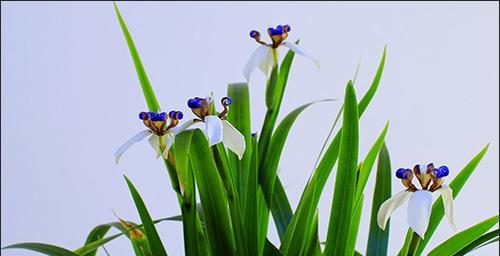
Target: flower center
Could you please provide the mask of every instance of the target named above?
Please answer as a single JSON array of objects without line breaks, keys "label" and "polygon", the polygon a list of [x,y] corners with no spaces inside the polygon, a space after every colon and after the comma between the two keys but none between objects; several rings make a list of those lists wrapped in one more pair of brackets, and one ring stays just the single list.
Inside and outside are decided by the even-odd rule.
[{"label": "flower center", "polygon": [[[206,116],[212,115],[215,111],[214,105],[213,103],[213,99],[209,97],[205,98],[195,97],[196,98],[189,99],[187,103],[188,106],[197,117],[202,119],[198,121],[203,121]],[[231,97],[226,96],[221,99],[221,103],[224,109],[221,113],[218,114],[218,118],[225,119],[227,114],[229,110],[229,107],[233,102]]]},{"label": "flower center", "polygon": [[448,167],[444,166],[438,167],[440,168],[435,168],[433,163],[429,163],[426,168],[417,163],[413,168],[413,170],[408,168],[399,168],[396,172],[396,177],[402,180],[403,185],[407,187],[409,191],[413,192],[419,190],[412,182],[413,177],[415,176],[419,182],[422,190],[427,190],[433,192],[440,188],[444,180],[444,177],[448,176],[449,172]]},{"label": "flower center", "polygon": [[[139,112],[139,119],[143,120],[144,125],[158,136],[162,136],[168,132],[170,128],[174,127],[178,124],[179,120],[183,118],[183,113],[179,111],[170,111],[168,117],[165,112],[158,113],[154,112]],[[171,120],[167,126],[167,120]]]},{"label": "flower center", "polygon": [[272,41],[271,45],[261,40],[261,35],[258,31],[254,30],[253,30],[249,33],[250,37],[255,39],[258,43],[269,46],[273,48],[276,48],[281,45],[288,36],[288,32],[290,32],[292,28],[288,25],[279,25],[275,28],[268,28],[267,32],[270,37]]}]

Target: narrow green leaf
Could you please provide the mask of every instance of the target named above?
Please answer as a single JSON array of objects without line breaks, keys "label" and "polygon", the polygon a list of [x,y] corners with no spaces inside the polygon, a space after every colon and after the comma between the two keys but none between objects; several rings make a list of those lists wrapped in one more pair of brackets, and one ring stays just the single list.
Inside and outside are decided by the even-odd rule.
[{"label": "narrow green leaf", "polygon": [[289,132],[292,126],[297,118],[306,108],[315,103],[323,101],[332,101],[330,100],[321,100],[305,104],[295,109],[286,116],[281,122],[273,134],[269,148],[269,153],[264,159],[261,171],[259,171],[259,182],[263,189],[266,201],[270,206],[272,198],[275,180],[276,178],[277,170],[282,151],[287,138]]},{"label": "narrow green leaf", "polygon": [[266,88],[266,99],[267,111],[265,116],[264,121],[259,138],[259,159],[263,159],[267,152],[270,140],[273,133],[274,127],[278,116],[287,82],[290,69],[295,55],[293,51],[289,50],[286,55],[281,64],[278,75],[277,74],[278,79],[276,79],[276,73],[273,77],[273,72],[278,72],[274,68],[272,74],[268,82],[268,86],[273,86],[272,95],[268,97],[267,94],[270,94]]},{"label": "narrow green leaf", "polygon": [[190,161],[198,187],[204,215],[209,244],[214,255],[235,255],[236,252],[235,245],[228,208],[228,202],[221,179],[219,176],[215,162],[209,149],[209,145],[203,132],[196,128],[192,137],[191,154]]},{"label": "narrow green leaf", "polygon": [[313,256],[322,254],[319,240],[318,225],[319,216],[318,215],[318,211],[316,211],[316,213],[313,219],[313,222],[311,226],[308,238],[306,240],[305,253],[302,254],[304,255]]},{"label": "narrow green leaf", "polygon": [[339,164],[336,177],[329,224],[324,255],[345,255],[347,247],[348,234],[350,229],[351,220],[351,216],[354,206],[354,196],[356,180],[356,172],[358,157],[359,138],[358,121],[358,111],[355,91],[352,83],[350,80],[346,87],[342,130],[339,153]]},{"label": "narrow green leaf", "polygon": [[[112,223],[102,224],[97,226],[92,229],[87,238],[85,242],[84,247],[92,243],[97,242],[102,242],[102,240],[111,227],[114,227],[122,232],[126,232],[125,235],[128,237],[132,244],[134,251],[137,255],[142,255],[141,245],[140,245],[133,239],[131,239],[127,228],[123,227],[119,222],[110,222]],[[83,255],[87,256],[95,256],[97,252],[97,247],[96,249]],[[134,226],[138,226],[135,223],[127,222]],[[144,231],[141,229],[142,233]],[[82,251],[80,249],[78,252]]]},{"label": "narrow green leaf", "polygon": [[[489,144],[488,144],[457,174],[457,176],[448,184],[453,191],[453,198],[456,198],[457,196],[468,179],[472,174],[483,157],[488,150]],[[425,234],[424,239],[420,240],[415,255],[421,255],[425,247],[434,233],[442,219],[444,215],[444,211],[443,202],[440,196],[433,205],[431,212],[430,221],[427,230]]]},{"label": "narrow green leaf", "polygon": [[274,246],[268,239],[265,239],[264,254],[264,255],[269,256],[283,256],[283,255],[279,250],[279,249]]},{"label": "narrow green leaf", "polygon": [[498,215],[496,215],[463,231],[458,233],[439,245],[431,251],[429,252],[428,256],[452,255],[458,252],[465,247],[480,237],[496,224],[498,223],[499,219]]},{"label": "narrow green leaf", "polygon": [[126,25],[116,4],[113,2],[116,13],[121,27],[127,43],[135,66],[139,79],[143,93],[150,111],[158,112],[161,109],[157,100],[146,73],[140,57],[132,38]]},{"label": "narrow green leaf", "polygon": [[272,202],[271,206],[271,210],[272,214],[278,234],[281,240],[284,236],[284,235],[289,224],[292,218],[293,214],[290,203],[288,199],[282,183],[278,175],[276,177]]},{"label": "narrow green leaf", "polygon": [[377,222],[377,216],[378,210],[383,202],[391,197],[391,166],[389,153],[385,143],[383,143],[379,153],[377,170],[375,183],[375,187],[373,196],[371,213],[369,234],[366,255],[367,256],[387,255],[388,244],[390,225],[390,221],[387,222],[385,231],[379,228]]},{"label": "narrow green leaf", "polygon": [[[341,130],[339,130],[324,154],[308,182],[303,192],[296,210],[282,240],[281,246],[281,250],[283,253],[288,255],[294,252],[301,251],[305,243],[303,243],[305,234],[303,227],[303,223],[311,223],[315,209],[316,209],[323,189],[332,170],[337,160],[339,152]],[[384,66],[385,60],[385,47],[384,52],[374,79],[369,89],[365,94],[358,105],[359,119],[371,101],[378,87]]]},{"label": "narrow green leaf", "polygon": [[257,142],[256,138],[251,138],[251,145],[253,149],[251,156],[251,164],[248,170],[248,174],[246,190],[246,199],[244,205],[244,225],[246,232],[246,237],[248,241],[248,250],[249,255],[259,255],[259,235],[258,215],[259,217],[258,208],[258,198],[257,200],[258,192],[258,151]]},{"label": "narrow green leaf", "polygon": [[164,247],[156,229],[153,220],[150,215],[143,200],[138,192],[130,180],[125,176],[124,176],[134,201],[142,222],[144,225],[144,229],[145,233],[148,238],[149,245],[152,251],[155,256],[166,256],[167,253]]},{"label": "narrow green leaf", "polygon": [[349,233],[348,234],[346,250],[346,255],[353,255],[355,251],[355,248],[358,235],[359,227],[363,205],[364,194],[362,194],[360,198],[356,203],[353,209],[351,220]]},{"label": "narrow green leaf", "polygon": [[198,238],[197,219],[197,215],[196,194],[194,182],[194,177],[189,163],[190,149],[193,132],[191,129],[183,132],[176,136],[174,147],[175,147],[175,163],[180,185],[181,192],[183,197],[181,210],[182,214],[183,231],[184,241],[185,255],[190,256],[200,255]]},{"label": "narrow green leaf", "polygon": [[64,248],[48,244],[38,243],[17,243],[19,244],[15,244],[4,247],[1,249],[25,249],[42,253],[46,255],[53,256],[80,256],[80,254],[78,254]]},{"label": "narrow green leaf", "polygon": [[355,203],[359,200],[362,195],[370,174],[377,155],[380,151],[384,142],[388,127],[389,123],[387,122],[383,130],[369,151],[362,163],[357,182],[356,186]]},{"label": "narrow green leaf", "polygon": [[[250,116],[250,107],[249,88],[247,83],[233,83],[228,85],[228,96],[233,99],[233,103],[227,117],[227,119],[236,129],[242,133],[245,139],[246,147],[245,152],[242,159],[238,161],[238,157],[233,152],[229,152],[228,155],[233,172],[234,171],[237,178],[235,181],[237,189],[241,198],[246,198],[246,187],[248,183],[248,179],[250,164],[252,153],[251,127]],[[245,208],[245,200],[242,200],[242,207]]]},{"label": "narrow green leaf", "polygon": [[463,248],[458,252],[453,255],[455,256],[461,256],[466,254],[485,245],[489,244],[489,243],[498,241],[500,234],[499,229],[495,230],[487,233],[478,238],[474,241]]}]

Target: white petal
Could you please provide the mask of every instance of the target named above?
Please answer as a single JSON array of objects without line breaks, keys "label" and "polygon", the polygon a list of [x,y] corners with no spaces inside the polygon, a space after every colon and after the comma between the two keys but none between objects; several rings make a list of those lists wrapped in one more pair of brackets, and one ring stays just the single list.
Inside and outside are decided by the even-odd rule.
[{"label": "white petal", "polygon": [[266,55],[266,56],[259,65],[260,70],[261,70],[268,78],[270,74],[272,69],[275,64],[272,48],[268,47],[267,47],[268,49]]},{"label": "white petal", "polygon": [[155,152],[156,154],[156,158],[157,158],[161,155],[160,144],[160,140],[159,142],[160,137],[158,135],[154,134],[152,134],[152,135],[148,140],[151,146]]},{"label": "white petal", "polygon": [[193,119],[186,121],[181,124],[182,125],[176,126],[170,129],[171,132],[175,135],[179,134],[180,133],[188,128],[197,122],[196,119]]},{"label": "white petal", "polygon": [[221,142],[222,142],[223,138],[223,130],[222,121],[219,117],[214,115],[210,115],[205,117],[204,120],[206,124],[206,134],[208,138],[209,142],[209,145],[212,146]]},{"label": "white petal", "polygon": [[262,45],[256,49],[247,62],[244,68],[243,73],[243,74],[248,82],[249,81],[250,75],[259,65],[266,57],[267,54],[270,47],[266,46],[267,45]]},{"label": "white petal", "polygon": [[406,191],[406,190],[398,193],[387,200],[381,205],[378,212],[377,217],[378,226],[382,229],[384,230],[386,226],[387,220],[391,217],[392,213],[395,209],[401,205],[409,198],[412,193],[413,192]]},{"label": "white petal", "polygon": [[241,160],[244,154],[246,145],[244,137],[232,124],[225,120],[222,121],[223,129],[223,142],[225,146],[238,155],[238,158]]},{"label": "white petal", "polygon": [[448,219],[449,224],[451,225],[454,231],[458,230],[454,222],[453,213],[454,212],[453,208],[453,193],[452,189],[448,186],[443,184],[439,190],[441,192],[444,208],[445,213]]},{"label": "white petal", "polygon": [[169,150],[173,144],[175,137],[172,133],[168,133],[163,136],[163,139],[166,147],[162,154],[165,159],[169,158],[168,157],[168,154]]},{"label": "white petal", "polygon": [[115,153],[115,161],[117,165],[119,161],[124,152],[131,146],[136,143],[142,140],[151,134],[151,131],[147,130],[145,130],[138,133],[128,140],[121,146],[118,149]]},{"label": "white petal", "polygon": [[284,45],[297,54],[301,55],[309,59],[315,63],[318,68],[320,67],[319,62],[318,60],[301,48],[296,44],[289,42],[285,42]]},{"label": "white petal", "polygon": [[423,239],[428,226],[431,211],[432,201],[432,195],[430,191],[424,190],[418,190],[411,195],[408,207],[408,213],[407,220],[410,227]]}]

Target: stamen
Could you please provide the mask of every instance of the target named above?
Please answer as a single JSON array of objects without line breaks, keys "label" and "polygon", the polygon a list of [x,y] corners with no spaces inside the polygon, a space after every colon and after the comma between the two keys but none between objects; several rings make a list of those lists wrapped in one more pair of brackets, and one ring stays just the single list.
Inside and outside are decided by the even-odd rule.
[{"label": "stamen", "polygon": [[251,30],[249,34],[251,38],[253,38],[257,40],[260,40],[260,33],[258,31],[254,30]]},{"label": "stamen", "polygon": [[228,96],[221,98],[221,104],[222,104],[224,108],[223,112],[222,112],[218,115],[220,119],[224,118],[229,110],[228,105],[229,107],[232,103],[232,98]]},{"label": "stamen", "polygon": [[198,97],[196,97],[192,99],[189,99],[187,103],[189,108],[194,109],[200,108],[202,105],[202,101],[204,100]]},{"label": "stamen", "polygon": [[140,112],[139,115],[139,119],[142,120],[149,120],[150,118],[149,114],[146,112]]},{"label": "stamen", "polygon": [[291,31],[291,26],[287,24],[288,25],[284,25],[284,32],[287,33]]},{"label": "stamen", "polygon": [[413,183],[412,182],[413,177],[413,173],[411,169],[399,168],[396,172],[396,176],[400,179],[401,179],[403,185],[407,187],[409,191],[416,191],[417,189]]},{"label": "stamen", "polygon": [[445,177],[449,175],[449,170],[447,166],[442,166],[440,167],[435,170],[435,174],[437,178],[441,178]]}]

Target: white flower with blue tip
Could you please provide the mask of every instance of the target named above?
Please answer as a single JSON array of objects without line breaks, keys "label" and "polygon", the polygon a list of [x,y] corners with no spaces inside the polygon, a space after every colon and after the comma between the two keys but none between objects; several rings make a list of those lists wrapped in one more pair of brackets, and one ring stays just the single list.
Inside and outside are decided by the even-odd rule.
[{"label": "white flower with blue tip", "polygon": [[221,99],[221,103],[224,109],[221,113],[216,113],[213,99],[213,95],[205,98],[196,97],[188,100],[187,105],[198,118],[196,118],[186,122],[181,126],[178,129],[182,131],[194,124],[199,123],[205,123],[204,131],[207,137],[208,137],[209,145],[212,146],[222,142],[226,147],[232,151],[241,159],[245,151],[246,146],[244,136],[229,122],[226,119],[229,107],[232,103],[232,99],[229,97],[224,97]]},{"label": "white flower with blue tip", "polygon": [[305,51],[296,44],[284,40],[286,40],[291,29],[290,25],[279,25],[275,28],[268,28],[267,32],[273,42],[269,44],[261,40],[261,35],[257,30],[252,30],[249,35],[258,43],[262,45],[256,49],[244,67],[243,74],[248,82],[249,81],[250,75],[257,67],[268,77],[272,69],[277,63],[278,56],[277,55],[277,48],[280,46],[284,46],[296,53],[310,59],[319,67],[319,61]]},{"label": "white flower with blue tip", "polygon": [[[410,169],[401,168],[396,171],[396,175],[408,189],[402,191],[385,201],[380,207],[377,216],[377,221],[380,228],[385,229],[386,224],[392,213],[396,208],[400,206],[409,199],[407,222],[411,229],[415,232],[423,239],[428,227],[432,205],[432,192],[439,191],[443,200],[444,210],[450,224],[455,231],[457,229],[453,219],[453,193],[451,188],[443,183],[444,179],[449,173],[448,167],[442,166],[438,168],[434,168],[434,166],[431,162],[426,168],[418,164],[414,166],[413,171]],[[420,188],[418,188],[411,182],[415,175],[420,183]]]},{"label": "white flower with blue tip", "polygon": [[175,135],[183,130],[178,129],[174,129],[183,117],[183,113],[179,111],[170,111],[168,115],[164,112],[159,113],[153,112],[140,112],[139,117],[148,129],[140,132],[135,135],[118,148],[118,149],[115,153],[115,161],[117,165],[124,152],[134,144],[148,137],[149,142],[156,154],[157,159],[161,154],[166,160],[168,157],[168,152],[174,141]]}]

